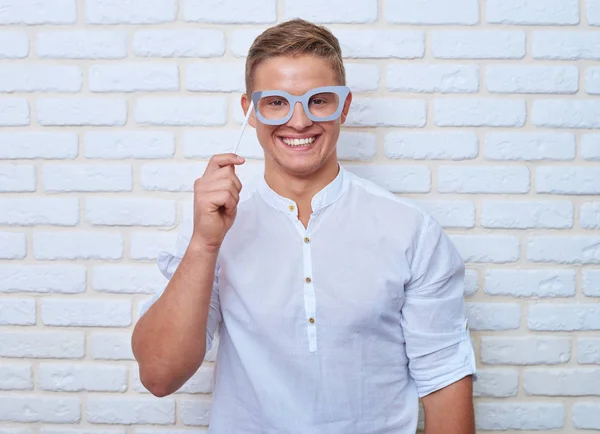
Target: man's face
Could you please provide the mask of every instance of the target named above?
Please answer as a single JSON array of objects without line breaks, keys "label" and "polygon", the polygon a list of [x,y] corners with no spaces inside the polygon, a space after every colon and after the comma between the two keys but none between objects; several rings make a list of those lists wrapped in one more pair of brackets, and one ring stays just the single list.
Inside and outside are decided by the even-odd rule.
[{"label": "man's face", "polygon": [[[301,103],[296,104],[293,115],[289,121],[282,125],[266,125],[260,122],[253,113],[248,122],[256,129],[258,139],[265,152],[266,165],[267,169],[302,177],[309,176],[327,168],[337,167],[337,159],[336,146],[341,126],[345,121],[351,102],[351,93],[346,99],[341,116],[335,120],[323,122],[313,122],[307,116]],[[316,87],[339,85],[335,72],[328,61],[320,57],[307,55],[295,57],[275,57],[262,62],[254,71],[252,91],[282,90],[298,96]],[[245,94],[242,98],[242,105],[246,113],[250,103],[250,96]]]}]

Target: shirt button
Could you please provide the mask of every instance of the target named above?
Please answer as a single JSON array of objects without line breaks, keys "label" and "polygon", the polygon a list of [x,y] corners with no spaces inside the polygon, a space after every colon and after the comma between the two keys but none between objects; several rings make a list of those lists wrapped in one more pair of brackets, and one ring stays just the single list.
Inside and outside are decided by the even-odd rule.
[{"label": "shirt button", "polygon": [[304,242],[308,244],[309,242],[310,244],[310,239],[309,237],[305,237],[304,240]]},{"label": "shirt button", "polygon": [[312,279],[310,277],[306,277],[305,281],[307,282],[305,283],[311,283]]},{"label": "shirt button", "polygon": [[315,321],[314,317],[310,317],[309,320],[310,323],[313,324],[315,323]]},{"label": "shirt button", "polygon": [[289,205],[289,209],[290,211],[294,211],[295,210],[295,206],[293,205]]}]

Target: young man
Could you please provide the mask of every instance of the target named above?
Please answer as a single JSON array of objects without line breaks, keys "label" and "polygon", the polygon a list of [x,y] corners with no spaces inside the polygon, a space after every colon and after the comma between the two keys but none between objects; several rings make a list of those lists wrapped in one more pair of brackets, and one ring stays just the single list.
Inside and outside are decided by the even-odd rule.
[{"label": "young man", "polygon": [[209,431],[214,434],[388,434],[412,434],[416,431],[419,396],[424,400],[426,434],[473,434],[472,380],[476,365],[464,314],[463,290],[464,264],[436,221],[408,202],[342,169],[337,162],[336,147],[340,131],[350,109],[352,96],[347,87],[339,42],[326,28],[295,19],[268,29],[253,42],[246,62],[246,94],[241,98],[244,111],[254,106],[250,119],[265,153],[265,173],[259,187],[243,202],[238,201],[242,186],[234,170],[244,160],[232,154],[215,155],[194,186],[194,228],[181,236],[175,252],[160,255],[159,268],[170,280],[163,293],[155,298],[136,326],[132,342],[142,382],[155,396],[166,396],[178,390],[199,368],[218,328],[220,337]]}]

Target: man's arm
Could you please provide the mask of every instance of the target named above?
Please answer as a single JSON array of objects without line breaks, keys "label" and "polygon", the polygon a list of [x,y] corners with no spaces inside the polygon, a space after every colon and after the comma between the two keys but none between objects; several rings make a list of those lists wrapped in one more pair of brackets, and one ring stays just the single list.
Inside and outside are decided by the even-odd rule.
[{"label": "man's arm", "polygon": [[473,385],[472,376],[468,376],[460,380],[422,398],[425,414],[425,434],[475,434],[474,414],[472,397]]}]

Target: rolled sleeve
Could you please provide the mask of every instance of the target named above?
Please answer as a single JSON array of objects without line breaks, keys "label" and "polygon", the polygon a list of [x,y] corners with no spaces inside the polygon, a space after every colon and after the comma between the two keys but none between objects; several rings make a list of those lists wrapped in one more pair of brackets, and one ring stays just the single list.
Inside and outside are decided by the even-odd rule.
[{"label": "rolled sleeve", "polygon": [[[184,226],[184,228],[179,232],[176,243],[173,249],[168,251],[159,251],[157,259],[157,266],[162,274],[169,280],[171,279],[179,265],[186,251],[190,241],[190,236],[186,233],[190,231],[188,226]],[[214,279],[208,315],[206,335],[206,353],[212,348],[216,331],[222,318],[221,314],[218,285],[219,264],[215,270]],[[148,310],[161,296],[166,288],[166,285],[141,306],[139,316],[143,316]]]},{"label": "rolled sleeve", "polygon": [[456,249],[437,222],[427,215],[422,228],[411,268],[411,278],[405,287],[405,301],[402,309],[401,322],[405,339],[406,350],[409,361],[409,371],[417,386],[420,398],[470,375],[477,379],[474,351],[471,342],[464,307],[464,263]]}]

